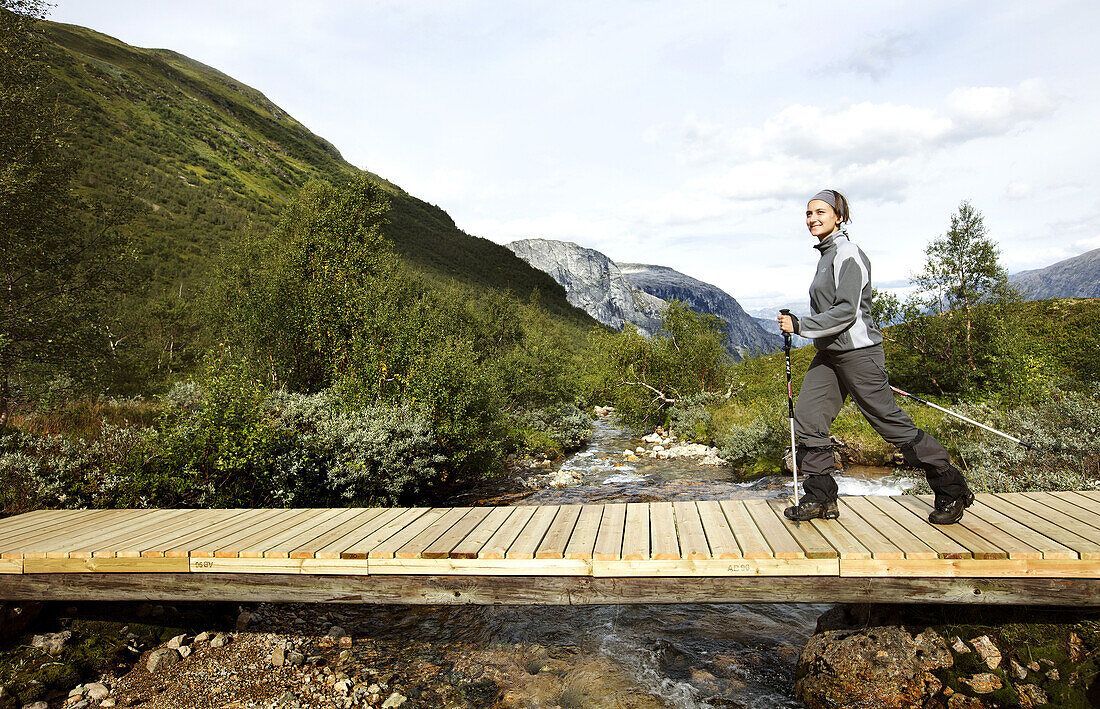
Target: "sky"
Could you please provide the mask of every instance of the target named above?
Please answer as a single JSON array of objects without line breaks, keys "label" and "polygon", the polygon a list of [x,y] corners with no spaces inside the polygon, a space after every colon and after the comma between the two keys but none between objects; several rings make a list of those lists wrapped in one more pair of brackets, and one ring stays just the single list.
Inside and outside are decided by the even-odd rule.
[{"label": "sky", "polygon": [[462,230],[503,244],[521,238],[561,239],[599,250],[617,261],[666,265],[725,289],[749,311],[804,310],[817,254],[805,225],[805,201],[821,188],[838,189],[851,204],[850,236],[871,257],[875,286],[902,289],[923,264],[925,246],[948,229],[951,214],[967,199],[982,213],[1008,272],[1042,267],[1100,246],[1100,88],[1100,3],[1087,1],[1001,2],[780,2],[441,0],[262,0],[57,0],[49,19],[87,26],[136,46],[174,49],[254,87],[342,152],[345,159],[446,210]]}]

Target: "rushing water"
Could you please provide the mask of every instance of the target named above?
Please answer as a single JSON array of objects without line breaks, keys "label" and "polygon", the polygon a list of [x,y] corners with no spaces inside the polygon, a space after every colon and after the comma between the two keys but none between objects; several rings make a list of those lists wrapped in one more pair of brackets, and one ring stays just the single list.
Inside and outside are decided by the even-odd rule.
[{"label": "rushing water", "polygon": [[[641,708],[646,707],[799,707],[793,696],[794,670],[799,652],[826,606],[803,604],[760,604],[750,605],[684,604],[559,607],[403,607],[399,610],[362,610],[372,635],[461,649],[480,663],[502,669],[497,678],[505,688],[508,706]],[[599,419],[589,446],[561,464],[580,472],[581,484],[562,489],[546,489],[508,496],[502,503],[551,504],[671,500],[764,498],[790,495],[791,478],[771,477],[741,484],[728,468],[705,466],[684,458],[662,460],[646,458],[626,464],[621,453],[638,445],[638,440],[608,419]],[[842,494],[896,494],[906,483],[880,470],[862,469],[837,478]]]}]

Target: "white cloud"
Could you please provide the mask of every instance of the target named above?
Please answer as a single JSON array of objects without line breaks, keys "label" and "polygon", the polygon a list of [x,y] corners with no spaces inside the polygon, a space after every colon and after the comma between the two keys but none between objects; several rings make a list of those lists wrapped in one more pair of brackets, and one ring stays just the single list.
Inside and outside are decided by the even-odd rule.
[{"label": "white cloud", "polygon": [[918,156],[979,138],[1000,135],[1052,114],[1058,108],[1058,100],[1040,79],[1028,79],[1014,87],[985,87],[958,89],[947,95],[944,107],[935,108],[892,103],[860,102],[833,108],[801,104],[790,105],[765,120],[760,127],[743,128],[718,124],[690,115],[680,125],[677,158],[691,164],[718,161],[726,163],[748,162],[768,156],[825,160],[835,167],[853,164],[864,165],[905,156]]},{"label": "white cloud", "polygon": [[948,97],[948,110],[954,126],[950,137],[957,141],[1003,134],[1027,122],[1047,117],[1058,108],[1059,101],[1041,79],[1029,79],[1020,83],[1016,88],[998,87],[981,87],[954,90]]}]

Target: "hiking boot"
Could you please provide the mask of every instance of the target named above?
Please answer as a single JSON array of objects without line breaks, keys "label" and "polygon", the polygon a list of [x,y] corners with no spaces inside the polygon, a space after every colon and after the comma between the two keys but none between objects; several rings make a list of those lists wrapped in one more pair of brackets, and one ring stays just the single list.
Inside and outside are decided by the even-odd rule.
[{"label": "hiking boot", "polygon": [[825,502],[805,498],[796,506],[787,507],[784,511],[784,516],[788,519],[795,521],[805,521],[818,518],[825,519],[837,519],[839,515],[838,505],[836,500]]},{"label": "hiking boot", "polygon": [[969,489],[962,496],[951,500],[937,501],[935,508],[928,516],[928,521],[933,524],[942,525],[953,524],[959,521],[962,517],[965,509],[973,504],[975,498],[973,494]]}]

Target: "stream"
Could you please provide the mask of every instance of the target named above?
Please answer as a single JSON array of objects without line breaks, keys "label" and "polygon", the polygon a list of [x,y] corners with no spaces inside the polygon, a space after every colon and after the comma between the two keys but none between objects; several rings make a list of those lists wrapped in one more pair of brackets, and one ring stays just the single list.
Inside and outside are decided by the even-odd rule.
[{"label": "stream", "polygon": [[[800,707],[793,697],[794,671],[800,650],[815,628],[817,618],[829,606],[802,604],[676,604],[569,607],[406,606],[363,609],[358,623],[374,637],[430,644],[479,667],[493,666],[507,706],[640,708],[647,707],[705,708],[710,707]],[[729,467],[704,466],[688,458],[623,460],[622,451],[638,447],[638,439],[608,418],[597,419],[589,445],[559,464],[578,473],[581,483],[561,489],[541,489],[509,496],[508,502],[482,501],[500,504],[562,504],[679,500],[769,498],[791,494],[791,479],[774,476],[741,483]],[[838,478],[841,494],[898,494],[907,483],[882,469],[851,469]],[[469,498],[450,504],[470,504]]]}]

